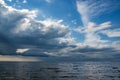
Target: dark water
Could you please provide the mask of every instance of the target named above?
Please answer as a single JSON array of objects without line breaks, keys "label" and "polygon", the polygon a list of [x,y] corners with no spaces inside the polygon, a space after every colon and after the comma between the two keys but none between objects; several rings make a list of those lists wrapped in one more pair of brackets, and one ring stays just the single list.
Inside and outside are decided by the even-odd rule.
[{"label": "dark water", "polygon": [[120,80],[120,62],[85,62],[63,63],[49,63],[33,62],[0,62],[0,80]]}]

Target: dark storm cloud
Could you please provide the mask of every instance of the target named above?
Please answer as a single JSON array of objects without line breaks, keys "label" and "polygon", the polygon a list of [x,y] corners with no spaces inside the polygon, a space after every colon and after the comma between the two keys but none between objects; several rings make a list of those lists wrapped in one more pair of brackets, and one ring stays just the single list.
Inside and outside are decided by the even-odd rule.
[{"label": "dark storm cloud", "polygon": [[69,36],[69,28],[66,26],[62,24],[62,20],[55,20],[49,19],[41,21],[35,20],[36,14],[37,16],[37,12],[36,10],[30,11],[26,9],[18,10],[10,6],[8,6],[3,2],[4,3],[0,3],[0,46],[0,54],[15,54],[16,50],[20,48],[27,48],[32,49],[29,52],[31,51],[32,52],[35,54],[39,54],[37,53],[43,54],[45,52],[51,52],[56,51],[63,48],[67,46],[67,43],[70,41],[64,42],[62,42],[58,39],[61,38],[66,39],[63,37]]},{"label": "dark storm cloud", "polygon": [[12,44],[8,37],[5,37],[7,36],[1,33],[0,34],[0,54],[4,54],[2,55],[7,54],[15,54],[15,48],[16,48],[14,44]]}]

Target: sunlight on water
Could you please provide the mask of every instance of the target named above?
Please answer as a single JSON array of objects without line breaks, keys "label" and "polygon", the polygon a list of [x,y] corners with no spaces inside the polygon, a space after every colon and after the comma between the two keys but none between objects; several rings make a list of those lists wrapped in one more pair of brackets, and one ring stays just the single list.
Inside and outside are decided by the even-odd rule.
[{"label": "sunlight on water", "polygon": [[49,63],[33,62],[0,62],[0,80],[120,80],[120,63],[118,62],[84,62],[68,63]]}]

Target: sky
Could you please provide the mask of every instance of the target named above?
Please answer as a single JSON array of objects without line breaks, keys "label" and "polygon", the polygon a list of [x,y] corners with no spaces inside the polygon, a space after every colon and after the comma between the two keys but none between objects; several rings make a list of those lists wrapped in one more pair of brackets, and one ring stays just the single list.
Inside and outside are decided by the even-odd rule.
[{"label": "sky", "polygon": [[55,58],[57,57],[61,57],[62,59],[66,57],[76,59],[102,59],[100,60],[109,59],[119,59],[120,57],[120,23],[120,0],[105,0],[107,1],[101,0],[0,0],[0,57],[0,61],[10,60],[15,61],[21,61],[25,60],[30,61],[34,58],[27,58],[30,57],[47,57],[45,58],[51,57]]}]

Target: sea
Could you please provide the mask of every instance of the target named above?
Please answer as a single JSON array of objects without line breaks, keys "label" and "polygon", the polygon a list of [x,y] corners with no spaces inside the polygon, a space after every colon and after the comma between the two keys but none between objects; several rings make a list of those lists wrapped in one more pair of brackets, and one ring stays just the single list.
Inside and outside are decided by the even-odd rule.
[{"label": "sea", "polygon": [[95,62],[89,61],[91,62],[84,61],[86,62],[0,62],[0,80],[120,80],[120,62]]}]

